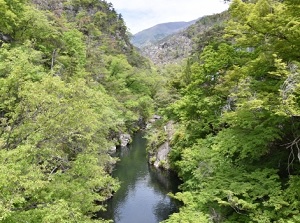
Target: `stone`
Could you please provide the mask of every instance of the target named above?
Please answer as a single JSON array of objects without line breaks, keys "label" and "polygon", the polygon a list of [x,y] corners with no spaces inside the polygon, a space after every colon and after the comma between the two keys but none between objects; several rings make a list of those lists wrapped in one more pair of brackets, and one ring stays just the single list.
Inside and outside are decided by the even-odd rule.
[{"label": "stone", "polygon": [[114,145],[115,146],[111,146],[108,152],[110,153],[108,154],[112,154],[116,153],[116,151],[117,147]]},{"label": "stone", "polygon": [[121,133],[119,138],[120,144],[121,147],[126,147],[132,140],[131,136],[129,134],[125,133],[122,134]]},{"label": "stone", "polygon": [[162,118],[160,117],[162,116],[157,115],[153,115],[153,119],[157,120]]},{"label": "stone", "polygon": [[169,143],[172,139],[173,136],[175,132],[174,122],[173,121],[169,121],[164,127],[164,130],[167,134],[167,139],[163,144],[159,146],[155,155],[154,161],[153,165],[157,168],[161,168],[168,169],[170,168],[168,159],[168,155],[171,150],[170,144]]},{"label": "stone", "polygon": [[153,123],[157,120],[153,118],[151,119],[150,120],[149,118],[148,123]]},{"label": "stone", "polygon": [[153,165],[157,168],[162,167],[166,169],[170,168],[169,167],[168,162],[168,155],[170,151],[170,147],[168,142],[165,142],[159,147],[156,155],[156,159]]}]

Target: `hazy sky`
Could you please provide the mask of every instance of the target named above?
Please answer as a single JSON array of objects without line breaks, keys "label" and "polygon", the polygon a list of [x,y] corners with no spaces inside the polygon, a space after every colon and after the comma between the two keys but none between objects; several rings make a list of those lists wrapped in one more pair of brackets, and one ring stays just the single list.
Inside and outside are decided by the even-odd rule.
[{"label": "hazy sky", "polygon": [[205,15],[209,15],[221,12],[227,9],[229,5],[224,4],[223,0],[107,0],[107,2],[111,2],[117,12],[122,14],[126,24],[132,34],[134,34],[140,31],[151,27],[157,24],[162,23],[169,22],[186,21],[190,21],[198,18]]}]

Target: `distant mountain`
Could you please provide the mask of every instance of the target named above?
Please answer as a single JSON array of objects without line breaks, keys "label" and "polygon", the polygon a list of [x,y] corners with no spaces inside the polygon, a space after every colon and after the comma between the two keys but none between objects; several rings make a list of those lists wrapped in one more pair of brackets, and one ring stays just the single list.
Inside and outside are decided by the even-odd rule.
[{"label": "distant mountain", "polygon": [[229,15],[227,11],[217,14],[202,17],[191,25],[186,27],[186,28],[164,37],[164,38],[150,43],[139,48],[142,55],[152,60],[154,64],[159,65],[174,63],[180,63],[183,59],[188,57],[193,51],[201,52],[204,47],[211,41],[217,38],[221,38],[224,30],[224,24],[227,19],[228,21]]},{"label": "distant mountain", "polygon": [[147,29],[140,32],[139,32],[133,36],[132,41],[131,39],[132,44],[139,48],[143,47],[150,44],[158,41],[169,35],[180,31],[195,23],[198,20],[192,20],[194,21],[186,22],[172,22],[159,24]]}]

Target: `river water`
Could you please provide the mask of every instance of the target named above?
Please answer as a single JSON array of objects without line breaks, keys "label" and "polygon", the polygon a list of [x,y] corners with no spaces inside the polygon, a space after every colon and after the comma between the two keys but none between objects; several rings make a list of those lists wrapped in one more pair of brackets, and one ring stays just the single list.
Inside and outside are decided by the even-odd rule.
[{"label": "river water", "polygon": [[146,140],[142,137],[142,133],[137,133],[134,137],[131,145],[126,148],[121,149],[116,155],[120,158],[120,160],[115,167],[112,175],[120,180],[121,183],[121,187],[107,203],[107,211],[98,214],[99,217],[106,219],[113,219],[115,223],[157,223],[166,219],[171,214],[178,211],[180,204],[175,200],[170,198],[167,193],[171,192],[176,193],[180,182],[174,173],[157,169],[148,164],[146,157]]}]

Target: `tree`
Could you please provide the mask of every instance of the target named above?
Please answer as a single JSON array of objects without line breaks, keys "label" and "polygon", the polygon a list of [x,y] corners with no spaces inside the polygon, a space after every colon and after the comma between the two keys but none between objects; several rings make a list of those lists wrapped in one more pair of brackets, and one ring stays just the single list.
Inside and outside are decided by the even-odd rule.
[{"label": "tree", "polygon": [[[158,78],[156,74],[147,68],[137,68],[128,63],[128,58],[136,58],[136,53],[129,43],[126,49],[123,44],[129,39],[123,35],[124,27],[123,21],[106,1],[52,1],[47,3],[36,0],[31,2],[39,5],[32,5],[25,1],[12,1],[0,0],[0,35],[1,39],[0,54],[0,178],[0,222],[108,222],[94,219],[94,213],[105,208],[102,203],[119,188],[119,182],[110,176],[111,167],[117,161],[109,155],[108,150],[115,142],[112,136],[116,132],[133,130],[133,125],[141,116],[148,117],[152,111],[152,97],[155,92],[154,80],[143,83],[147,72]],[[119,25],[109,30],[106,29],[117,19]],[[108,19],[99,24],[102,15]],[[90,21],[89,25],[85,24],[85,19]],[[4,41],[6,37],[10,37],[10,41]],[[131,107],[131,102],[138,102]],[[107,58],[112,58],[109,64]],[[92,36],[99,33],[104,35]],[[63,7],[58,3],[65,3]]]},{"label": "tree", "polygon": [[[188,222],[192,220],[197,213],[208,218],[204,222],[236,222],[299,222],[298,202],[299,196],[295,189],[298,184],[299,163],[297,158],[299,143],[299,117],[298,83],[299,46],[297,42],[299,18],[297,11],[299,3],[292,1],[275,1],[267,0],[249,1],[233,0],[230,6],[231,19],[227,25],[224,40],[212,43],[203,50],[190,66],[192,75],[191,81],[183,91],[182,97],[170,109],[181,126],[173,142],[173,149],[170,157],[173,165],[185,182],[182,186],[183,192],[174,196],[185,203],[179,215]],[[178,222],[178,215],[174,215],[166,222]]]}]

